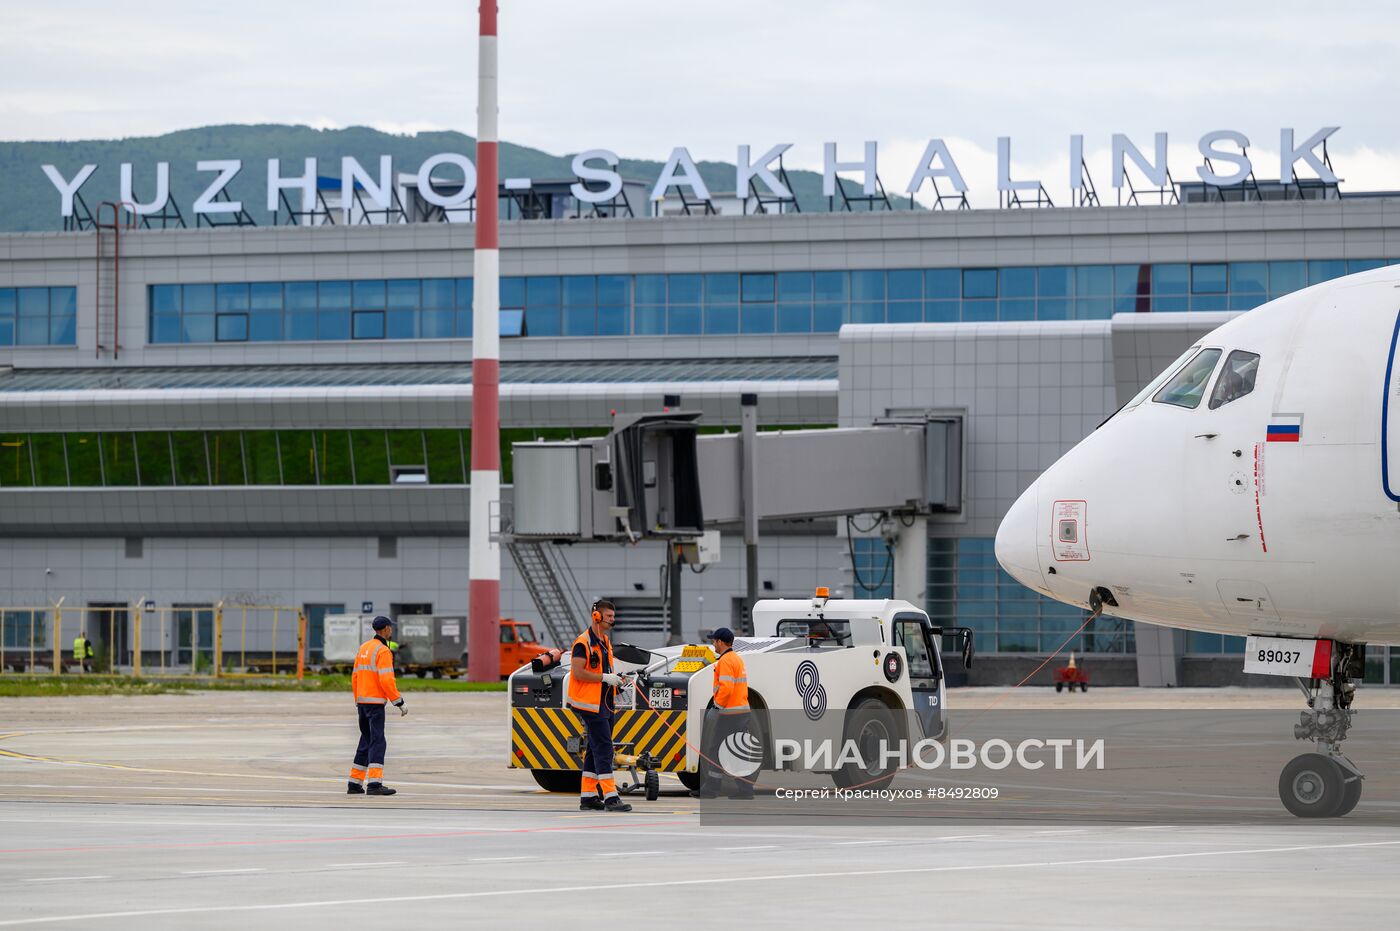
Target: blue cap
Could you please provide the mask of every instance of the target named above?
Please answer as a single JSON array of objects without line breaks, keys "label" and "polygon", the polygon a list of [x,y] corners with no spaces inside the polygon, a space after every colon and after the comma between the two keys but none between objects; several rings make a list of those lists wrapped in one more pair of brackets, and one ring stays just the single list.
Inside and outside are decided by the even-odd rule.
[{"label": "blue cap", "polygon": [[393,625],[393,621],[389,618],[384,616],[376,616],[371,625],[373,630],[378,631]]},{"label": "blue cap", "polygon": [[711,635],[711,639],[730,644],[734,643],[734,635],[731,629],[726,627],[722,627],[715,630]]}]

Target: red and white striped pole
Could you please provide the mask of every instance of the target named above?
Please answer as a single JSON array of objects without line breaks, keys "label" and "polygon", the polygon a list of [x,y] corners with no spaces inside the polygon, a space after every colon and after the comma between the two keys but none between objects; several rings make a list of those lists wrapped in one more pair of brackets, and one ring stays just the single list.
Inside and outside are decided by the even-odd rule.
[{"label": "red and white striped pole", "polygon": [[488,683],[499,680],[500,548],[491,538],[493,518],[499,524],[500,500],[499,383],[499,225],[498,196],[497,11],[496,0],[481,0],[479,38],[476,217],[475,228],[472,391],[472,452],[471,456],[468,669],[469,680]]}]

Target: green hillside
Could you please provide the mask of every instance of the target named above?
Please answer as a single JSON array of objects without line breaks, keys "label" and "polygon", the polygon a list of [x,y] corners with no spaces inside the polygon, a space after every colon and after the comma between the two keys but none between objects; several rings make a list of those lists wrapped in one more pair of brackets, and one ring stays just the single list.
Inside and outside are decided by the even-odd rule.
[{"label": "green hillside", "polygon": [[[118,200],[120,163],[129,162],[134,166],[136,196],[148,200],[154,193],[154,163],[170,162],[172,200],[181,207],[188,225],[195,225],[189,206],[215,176],[194,171],[200,159],[241,158],[245,166],[228,190],[261,225],[271,221],[265,208],[265,163],[268,158],[283,158],[284,172],[299,173],[300,158],[317,157],[320,175],[339,176],[339,158],[352,155],[371,170],[380,155],[392,155],[396,172],[415,171],[426,157],[443,152],[474,153],[474,139],[459,133],[442,131],[399,136],[364,127],[330,130],[284,125],[224,125],[185,130],[154,137],[66,142],[0,142],[0,231],[40,231],[61,229],[60,196],[40,167],[51,163],[69,180],[87,163],[100,166],[80,192],[90,209],[103,200]],[[502,177],[571,178],[570,155],[552,155],[540,150],[502,143]],[[803,210],[826,210],[818,173],[789,172]],[[714,193],[733,190],[734,165],[717,162],[700,162],[700,172]],[[659,162],[624,159],[618,169],[623,176],[653,182],[662,166]]]}]

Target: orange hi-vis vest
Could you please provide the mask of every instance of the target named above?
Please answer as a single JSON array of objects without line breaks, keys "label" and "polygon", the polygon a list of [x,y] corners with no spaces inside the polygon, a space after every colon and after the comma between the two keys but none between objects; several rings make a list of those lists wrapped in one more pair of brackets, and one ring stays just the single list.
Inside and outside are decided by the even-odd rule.
[{"label": "orange hi-vis vest", "polygon": [[714,664],[714,685],[713,694],[715,705],[721,714],[733,714],[749,712],[750,708],[745,663],[733,649],[727,649]]},{"label": "orange hi-vis vest", "polygon": [[[613,672],[614,659],[610,641],[606,636],[597,638],[589,627],[574,642],[574,649],[582,645],[589,671],[597,673]],[[567,704],[577,710],[598,714],[604,702],[604,684],[598,681],[586,682],[573,675],[569,677]]]},{"label": "orange hi-vis vest", "polygon": [[358,650],[352,675],[352,689],[356,703],[373,704],[382,704],[399,700],[400,696],[396,686],[392,654],[385,643],[377,637],[364,643]]}]

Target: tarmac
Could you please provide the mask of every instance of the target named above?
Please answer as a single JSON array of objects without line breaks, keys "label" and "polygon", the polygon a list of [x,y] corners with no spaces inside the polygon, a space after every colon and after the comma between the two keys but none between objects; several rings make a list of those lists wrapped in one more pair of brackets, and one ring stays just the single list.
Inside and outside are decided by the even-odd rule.
[{"label": "tarmac", "polygon": [[[522,771],[506,769],[506,698],[499,693],[411,693],[408,718],[391,720],[385,780],[401,790],[394,798],[346,797],[343,782],[357,732],[348,699],[311,693],[211,692],[154,696],[0,699],[0,926],[235,928],[452,922],[484,926],[557,924],[608,903],[614,924],[723,921],[800,928],[938,925],[957,928],[1270,928],[1322,923],[1369,927],[1391,926],[1400,903],[1400,829],[1357,818],[1311,822],[1282,817],[1271,823],[1028,823],[987,817],[985,822],[775,825],[703,824],[696,803],[669,777],[662,798],[625,815],[580,813],[572,797],[543,793]],[[1302,699],[1287,691],[1226,690],[1158,692],[1104,689],[1070,697],[1031,689],[954,691],[948,704],[961,708],[1297,708]],[[1362,692],[1370,707],[1400,707],[1400,694],[1371,688]]]}]

